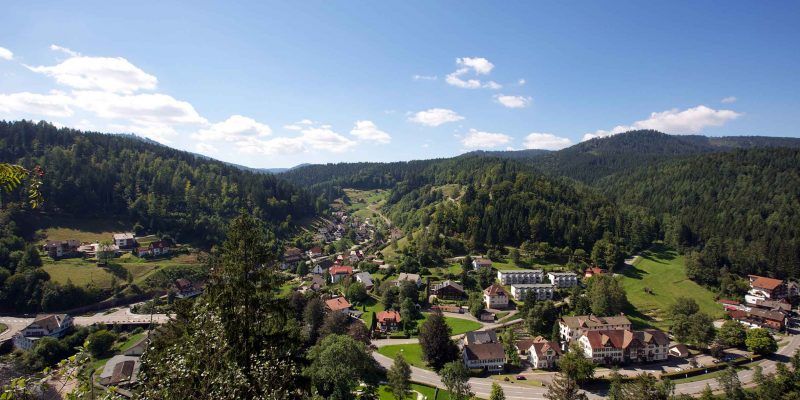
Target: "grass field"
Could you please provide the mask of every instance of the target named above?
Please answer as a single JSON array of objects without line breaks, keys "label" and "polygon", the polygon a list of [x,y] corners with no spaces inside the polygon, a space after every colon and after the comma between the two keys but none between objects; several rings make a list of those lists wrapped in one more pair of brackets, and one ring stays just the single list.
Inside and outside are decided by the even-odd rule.
[{"label": "grass field", "polygon": [[[664,329],[668,328],[670,322],[666,320],[666,313],[669,306],[675,303],[675,299],[679,297],[686,297],[693,298],[698,304],[701,310],[715,318],[723,317],[723,308],[715,301],[715,294],[707,289],[688,279],[685,273],[684,257],[679,255],[675,251],[662,246],[658,246],[642,253],[635,265],[625,268],[622,272],[622,284],[626,291],[628,299],[634,309],[629,311],[629,316],[634,324],[645,326],[649,325]],[[644,288],[650,288],[653,294],[645,293]]]},{"label": "grass field", "polygon": [[[468,320],[457,318],[449,317],[445,316],[445,320],[447,324],[451,329],[453,335],[457,335],[476,330],[480,329],[483,325],[475,321]],[[418,323],[420,327],[422,325],[429,315],[429,313],[423,313],[423,317]]]},{"label": "grass field", "polygon": [[7,325],[0,323],[0,333],[1,333],[7,330],[8,329]]},{"label": "grass field", "polygon": [[396,258],[398,254],[398,252],[408,246],[408,234],[397,241],[397,249],[395,249],[390,245],[381,250],[384,260],[392,260]]},{"label": "grass field", "polygon": [[368,190],[344,189],[345,194],[350,201],[350,206],[348,206],[347,211],[360,218],[375,218],[379,217],[377,210],[384,205],[389,194],[389,191],[382,189]]},{"label": "grass field", "polygon": [[[448,400],[450,397],[450,393],[444,389],[440,389],[438,393],[438,397],[436,397],[436,389],[429,386],[412,383],[412,390],[421,394],[428,400]],[[388,385],[383,385],[379,387],[379,400],[396,400],[392,394]],[[409,399],[417,400],[416,393],[414,393]]]},{"label": "grass field", "polygon": [[38,218],[37,225],[41,227],[39,233],[44,236],[43,242],[47,240],[60,240],[75,239],[81,242],[97,242],[103,240],[111,240],[113,232],[131,231],[131,224],[120,221],[101,219],[90,219],[55,216],[43,216]]},{"label": "grass field", "polygon": [[146,332],[139,332],[141,333],[135,334],[130,336],[126,341],[119,345],[119,351],[123,351],[123,352],[129,349],[146,335]]},{"label": "grass field", "polygon": [[185,265],[194,265],[198,263],[197,257],[192,254],[179,254],[170,258],[149,260],[141,259],[127,253],[122,256],[114,259],[110,262],[111,268],[99,268],[94,261],[77,258],[68,258],[55,261],[47,257],[43,257],[43,268],[50,276],[54,282],[64,284],[69,280],[77,286],[85,286],[91,284],[101,288],[110,288],[114,277],[121,283],[126,281],[127,273],[131,274],[135,283],[140,282],[155,271],[168,266]]},{"label": "grass field", "polygon": [[429,369],[422,358],[422,351],[421,346],[417,343],[412,344],[390,345],[378,348],[378,353],[393,359],[397,357],[398,354],[402,354],[405,359],[410,365],[422,368]]}]

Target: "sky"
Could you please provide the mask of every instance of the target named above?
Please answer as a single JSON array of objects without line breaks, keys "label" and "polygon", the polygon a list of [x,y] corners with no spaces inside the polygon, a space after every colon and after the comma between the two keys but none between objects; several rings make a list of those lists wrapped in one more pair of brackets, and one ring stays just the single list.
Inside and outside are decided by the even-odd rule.
[{"label": "sky", "polygon": [[177,2],[42,1],[5,3],[0,18],[0,120],[45,120],[60,126],[111,133],[133,133],[178,148],[243,165],[260,168],[288,167],[303,163],[410,160],[453,156],[467,151],[538,148],[553,150],[632,129],[654,129],[673,134],[800,136],[800,1],[548,2],[404,1],[392,2],[340,1]]}]

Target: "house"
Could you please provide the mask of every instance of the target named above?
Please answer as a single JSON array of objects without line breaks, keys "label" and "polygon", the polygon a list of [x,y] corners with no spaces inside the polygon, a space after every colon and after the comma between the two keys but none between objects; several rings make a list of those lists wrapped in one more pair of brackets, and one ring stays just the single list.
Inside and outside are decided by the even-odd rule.
[{"label": "house", "polygon": [[474,259],[473,258],[472,265],[475,270],[479,270],[482,268],[491,268],[492,266],[492,262],[491,260],[487,258],[483,258],[479,257]]},{"label": "house", "polygon": [[141,365],[139,356],[120,355],[116,355],[107,361],[99,378],[99,384],[106,386],[124,387],[134,385],[137,381],[137,376]]},{"label": "house", "polygon": [[527,351],[528,360],[534,368],[541,369],[551,369],[555,367],[562,354],[562,352],[557,342],[548,341],[538,337],[539,340],[534,340],[530,345]]},{"label": "house", "polygon": [[467,332],[464,336],[464,345],[471,345],[491,343],[499,343],[496,332],[493,330],[487,330],[483,331],[475,331]]},{"label": "house", "polygon": [[13,343],[16,348],[23,350],[30,350],[40,338],[47,336],[52,337],[59,338],[65,335],[68,330],[73,326],[73,320],[68,314],[41,314],[36,316],[33,322],[14,335],[13,339]]},{"label": "house", "polygon": [[143,247],[141,246],[134,249],[134,255],[141,258],[153,256],[151,250],[147,247]]},{"label": "house", "polygon": [[559,319],[559,328],[561,339],[568,342],[576,340],[585,333],[591,331],[618,330],[630,330],[632,325],[629,319],[622,314],[618,316],[598,317],[593,315],[575,316],[565,316]]},{"label": "house", "polygon": [[730,310],[726,312],[731,318],[738,321],[744,325],[753,328],[764,328],[779,331],[783,330],[786,323],[786,316],[783,312],[756,308],[755,307],[748,310],[743,309],[737,310]]},{"label": "house", "polygon": [[306,293],[307,291],[311,291],[316,292],[322,289],[325,285],[325,280],[319,275],[313,274],[310,279],[302,284],[298,290],[302,293]]},{"label": "house", "polygon": [[80,244],[77,240],[73,239],[58,241],[48,241],[43,247],[43,249],[50,257],[55,259],[75,254],[77,251]]},{"label": "house", "polygon": [[398,330],[400,327],[400,323],[402,320],[400,313],[396,311],[382,311],[376,314],[377,329],[382,332],[389,332]]},{"label": "house", "polygon": [[578,279],[577,275],[573,272],[549,272],[547,275],[551,283],[555,285],[558,288],[566,288],[576,286],[578,283]]},{"label": "house", "polygon": [[412,282],[418,287],[420,286],[422,282],[421,278],[419,274],[407,273],[400,273],[398,278],[396,281],[396,286],[400,286],[403,281],[408,281]]},{"label": "house", "polygon": [[593,267],[591,268],[587,268],[584,272],[584,276],[585,278],[589,278],[596,275],[601,275],[606,274],[609,272],[605,269],[604,269],[597,267]]},{"label": "house", "polygon": [[485,343],[481,344],[465,345],[462,353],[465,366],[470,369],[484,369],[491,372],[498,372],[502,371],[506,362],[506,357],[503,344],[494,342],[496,343]]},{"label": "house", "polygon": [[688,347],[684,344],[679,343],[671,346],[668,351],[669,355],[680,358],[685,358],[689,356],[690,354]]},{"label": "house", "polygon": [[202,289],[196,286],[190,281],[184,278],[176,279],[174,284],[176,291],[176,297],[181,299],[190,298],[198,295],[202,293]]},{"label": "house", "polygon": [[283,256],[283,263],[289,264],[296,263],[302,259],[303,252],[299,248],[293,247],[289,247],[284,250]]},{"label": "house", "polygon": [[336,265],[331,267],[330,267],[328,271],[330,275],[332,283],[336,283],[340,281],[344,278],[353,274],[353,268],[350,266],[344,266]]},{"label": "house", "polygon": [[503,285],[518,284],[534,284],[543,282],[543,270],[499,270],[497,274],[497,278]]},{"label": "house", "polygon": [[465,292],[462,286],[454,281],[447,280],[433,285],[431,289],[431,294],[435,295],[437,298],[444,299],[456,300],[461,299],[465,297]]},{"label": "house", "polygon": [[534,296],[536,300],[547,300],[552,299],[555,286],[552,284],[513,284],[511,287],[511,293],[515,300],[522,301],[528,296]]},{"label": "house", "polygon": [[719,299],[718,301],[723,307],[726,311],[729,310],[737,310],[741,308],[741,306],[739,302],[734,300],[724,299]]},{"label": "house", "polygon": [[307,252],[307,254],[309,258],[315,258],[323,256],[323,250],[320,246],[315,246],[310,248]]},{"label": "house", "polygon": [[124,355],[133,356],[141,356],[145,350],[148,346],[150,340],[149,333],[150,332],[146,332],[141,338],[128,347],[128,349],[123,352]]},{"label": "house", "polygon": [[792,312],[792,307],[790,303],[784,298],[779,300],[757,299],[753,306],[762,309],[775,311],[779,311],[783,313],[788,317]]},{"label": "house", "polygon": [[124,233],[117,233],[113,234],[113,241],[115,246],[120,249],[130,249],[136,247],[136,242],[134,234],[129,232]]},{"label": "house", "polygon": [[360,272],[354,275],[354,277],[358,283],[359,282],[363,284],[367,290],[372,290],[372,289],[374,285],[372,279],[372,278],[369,272]]},{"label": "house", "polygon": [[753,275],[749,275],[750,287],[749,291],[745,296],[745,301],[750,304],[755,304],[758,299],[764,300],[766,299],[773,300],[777,300],[785,298],[788,296],[788,290],[787,286],[783,280]]},{"label": "house", "polygon": [[315,264],[311,270],[310,273],[316,275],[322,275],[326,269],[320,264]]},{"label": "house", "polygon": [[162,240],[163,241],[156,241],[149,244],[148,248],[153,256],[166,255],[170,253],[170,247],[168,243]]},{"label": "house", "polygon": [[486,305],[486,308],[495,309],[500,309],[508,307],[509,297],[505,289],[501,285],[493,284],[485,289],[483,293],[484,297],[484,301]]},{"label": "house", "polygon": [[326,309],[331,312],[347,312],[352,305],[343,297],[335,297],[325,301]]},{"label": "house", "polygon": [[582,335],[577,341],[583,350],[586,357],[597,364],[606,365],[633,362],[641,362],[662,361],[668,359],[669,349],[669,339],[665,333],[658,330],[633,331],[629,330],[615,329],[617,330],[589,331]]}]

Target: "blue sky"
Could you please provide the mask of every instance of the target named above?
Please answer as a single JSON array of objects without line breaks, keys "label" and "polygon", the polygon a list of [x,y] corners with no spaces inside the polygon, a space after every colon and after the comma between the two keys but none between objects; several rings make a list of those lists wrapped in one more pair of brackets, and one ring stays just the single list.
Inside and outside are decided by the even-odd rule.
[{"label": "blue sky", "polygon": [[796,2],[526,2],[366,2],[346,1],[276,2],[84,2],[12,2],[0,14],[0,119],[44,119],[61,125],[105,132],[135,132],[171,146],[254,167],[285,167],[307,162],[388,161],[450,156],[474,149],[560,148],[588,139],[634,128],[652,128],[676,134],[798,136],[800,100],[800,3]]}]

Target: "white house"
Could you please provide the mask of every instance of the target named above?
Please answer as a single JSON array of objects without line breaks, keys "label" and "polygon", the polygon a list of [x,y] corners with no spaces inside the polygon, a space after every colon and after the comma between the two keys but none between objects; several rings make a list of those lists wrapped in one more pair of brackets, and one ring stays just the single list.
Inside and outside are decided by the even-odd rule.
[{"label": "white house", "polygon": [[534,296],[535,300],[548,300],[553,298],[554,286],[553,284],[511,284],[511,293],[515,300],[520,301],[524,300],[528,296]]},{"label": "white house", "polygon": [[369,272],[363,271],[365,272],[360,272],[356,274],[354,274],[354,276],[357,282],[359,282],[363,284],[367,290],[371,290],[372,289],[374,285],[372,279],[372,278]]},{"label": "white house", "polygon": [[134,234],[130,232],[126,232],[124,233],[117,233],[113,234],[113,239],[114,243],[118,248],[122,249],[135,247],[136,243]]},{"label": "white house", "polygon": [[547,274],[550,281],[554,285],[559,288],[566,288],[576,286],[578,283],[578,276],[573,272],[550,272]]},{"label": "white house", "polygon": [[499,270],[497,274],[497,278],[503,285],[518,284],[534,284],[543,282],[543,270]]},{"label": "white house", "polygon": [[486,308],[495,309],[500,309],[508,307],[509,297],[505,289],[500,285],[494,284],[485,289],[483,293]]},{"label": "white house", "polygon": [[484,343],[480,344],[465,345],[462,354],[465,366],[470,369],[484,369],[491,372],[495,372],[502,371],[506,362],[506,355],[502,343]]},{"label": "white house", "polygon": [[534,368],[541,369],[551,369],[555,367],[562,353],[558,343],[544,340],[539,340],[532,343],[527,352],[528,356],[528,360]]},{"label": "white house", "polygon": [[419,274],[407,273],[400,273],[396,282],[396,286],[400,286],[401,285],[403,281],[409,281],[413,283],[417,286],[420,286],[422,282],[421,278]]},{"label": "white house", "polygon": [[475,270],[479,270],[482,268],[491,268],[492,266],[492,262],[490,259],[486,258],[481,258],[480,257],[473,259],[472,264],[472,265]]},{"label": "white house", "polygon": [[30,350],[34,345],[36,341],[43,337],[48,336],[58,338],[64,336],[67,330],[72,326],[73,322],[72,318],[66,314],[46,314],[36,316],[33,322],[16,334],[13,339],[14,346],[22,350]]},{"label": "white house", "polygon": [[631,330],[631,324],[630,319],[621,314],[617,316],[599,317],[593,315],[575,316],[564,316],[559,321],[560,335],[562,340],[569,342],[577,339],[583,334],[590,331],[619,330]]},{"label": "white house", "polygon": [[666,334],[658,330],[633,331],[629,330],[610,330],[606,331],[591,331],[584,334],[577,341],[582,348],[585,356],[597,364],[607,365],[612,364],[619,364],[625,362],[649,362],[666,360],[669,355],[669,339]]}]

